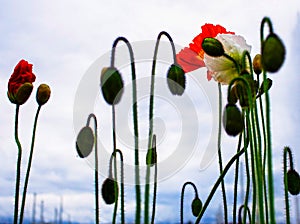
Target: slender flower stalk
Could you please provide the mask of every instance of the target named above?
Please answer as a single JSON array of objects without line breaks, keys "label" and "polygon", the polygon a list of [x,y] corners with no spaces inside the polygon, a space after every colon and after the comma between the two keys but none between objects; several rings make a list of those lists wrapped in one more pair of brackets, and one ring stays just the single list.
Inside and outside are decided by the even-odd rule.
[{"label": "slender flower stalk", "polygon": [[284,153],[283,158],[284,168],[283,173],[284,171],[284,186],[285,200],[286,218],[286,223],[290,223],[290,215],[289,210],[290,206],[289,205],[288,188],[287,170],[287,156],[289,157],[289,161],[290,169],[293,170],[293,164],[292,155],[291,151],[289,147],[284,147]]},{"label": "slender flower stalk", "polygon": [[222,173],[217,180],[212,189],[210,192],[210,193],[202,208],[202,209],[197,218],[195,222],[195,224],[196,224],[200,223],[201,219],[203,216],[211,200],[219,186],[222,181],[230,168],[232,165],[236,160],[238,158],[246,151],[245,147],[238,152],[238,153],[233,156],[224,168]]},{"label": "slender flower stalk", "polygon": [[18,222],[18,218],[19,200],[19,192],[20,184],[21,166],[22,152],[22,148],[21,144],[19,140],[18,133],[18,127],[19,111],[20,105],[17,104],[16,106],[15,119],[15,141],[17,145],[18,149],[17,165],[16,172],[16,180],[15,193],[15,197],[14,216],[14,224],[17,224]]},{"label": "slender flower stalk", "polygon": [[244,205],[243,204],[242,206],[240,206],[238,214],[239,214],[238,217],[238,222],[241,223],[245,223],[247,221],[244,221],[242,222],[242,212],[244,209],[244,217],[243,219],[245,220],[246,219],[246,215],[245,214],[246,214],[248,215],[249,223],[251,223],[251,215],[249,207],[246,207],[246,210]]},{"label": "slender flower stalk", "polygon": [[185,182],[182,188],[181,195],[181,199],[180,214],[180,223],[183,224],[183,215],[184,199],[184,195],[185,189],[187,185],[191,185],[193,187],[195,194],[195,198],[199,198],[198,196],[198,192],[196,187],[194,183],[190,182],[186,182],[186,184]]},{"label": "slender flower stalk", "polygon": [[[176,64],[176,55],[175,46],[173,41],[171,37],[167,32],[164,31],[160,32],[157,38],[154,53],[152,65],[151,76],[150,92],[149,105],[149,125],[148,144],[148,148],[149,150],[152,144],[153,132],[153,118],[154,100],[154,96],[155,76],[156,64],[159,45],[161,37],[164,35],[167,37],[171,45],[173,54],[174,64]],[[145,195],[144,216],[144,223],[147,224],[149,219],[149,196],[150,188],[149,184],[150,178],[150,166],[147,166],[146,173]],[[152,218],[152,219],[155,217],[153,217],[155,213],[153,213]],[[156,198],[156,196],[154,193],[154,197]],[[156,168],[157,170],[157,164],[156,166],[155,170]],[[155,207],[153,204],[153,208]],[[154,188],[156,189],[157,186]],[[157,185],[156,183],[154,184]]]},{"label": "slender flower stalk", "polygon": [[129,51],[131,64],[132,80],[132,100],[133,118],[134,134],[135,156],[134,154],[135,160],[135,179],[136,201],[136,210],[135,223],[140,223],[141,215],[141,198],[140,181],[139,160],[139,138],[138,121],[137,100],[137,96],[136,75],[134,57],[132,47],[128,40],[126,38],[122,37],[118,37],[114,42],[113,44],[111,56],[111,67],[114,67],[115,55],[115,53],[116,47],[119,41],[121,41],[125,42],[127,46]]},{"label": "slender flower stalk", "polygon": [[[273,179],[272,160],[271,129],[271,124],[270,126],[271,121],[270,114],[270,102],[269,95],[268,91],[266,91],[265,96],[265,104],[266,124],[266,134],[267,138],[266,145],[267,151],[266,149],[267,159],[267,164],[268,184],[268,199],[270,219],[270,223],[276,223],[275,216],[274,193]],[[261,46],[263,45],[264,39],[264,27],[265,23],[267,23],[269,27],[269,32],[273,34],[273,27],[271,22],[269,18],[267,17],[266,17],[262,20],[261,25],[260,32]],[[264,82],[267,79],[265,70],[263,70],[263,78]]]},{"label": "slender flower stalk", "polygon": [[[221,85],[222,84],[218,83],[219,107],[219,118],[218,137],[218,152],[219,170],[221,175],[223,171],[222,157],[221,146],[221,134],[222,112],[222,94]],[[221,181],[222,194],[223,200],[224,218],[224,222],[227,223],[228,223],[228,212],[227,205],[226,192],[224,180]]]},{"label": "slender flower stalk", "polygon": [[38,117],[41,109],[41,105],[39,105],[36,113],[34,122],[33,129],[31,145],[30,153],[28,163],[25,179],[23,191],[21,206],[19,223],[23,223],[23,219],[25,206],[27,189],[29,180],[30,172],[32,163],[34,147],[36,130],[37,126]]},{"label": "slender flower stalk", "polygon": [[[233,212],[233,223],[235,224],[236,222],[236,218],[237,202],[237,194],[238,184],[239,168],[239,158],[237,158],[235,170],[235,174],[234,187],[234,195]],[[240,151],[241,147],[242,138],[242,134],[240,134],[238,143],[237,152],[238,153]]]},{"label": "slender flower stalk", "polygon": [[99,206],[99,183],[98,164],[98,128],[97,119],[95,115],[94,114],[90,114],[88,117],[86,126],[89,126],[90,122],[90,121],[93,117],[94,123],[94,131],[95,139],[94,137],[95,151],[94,157],[95,161],[95,171],[94,175],[95,181],[95,209],[96,207],[95,214],[95,220],[97,224],[100,223]]}]

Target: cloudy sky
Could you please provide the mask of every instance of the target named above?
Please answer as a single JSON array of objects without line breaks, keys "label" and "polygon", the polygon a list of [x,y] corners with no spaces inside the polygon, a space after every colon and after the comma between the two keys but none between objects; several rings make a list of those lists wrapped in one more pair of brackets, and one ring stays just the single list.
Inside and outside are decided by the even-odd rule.
[{"label": "cloudy sky", "polygon": [[[142,164],[146,144],[149,79],[155,39],[160,31],[165,30],[172,36],[178,51],[189,43],[201,30],[201,26],[206,23],[220,24],[232,31],[243,36],[252,47],[252,56],[259,52],[259,29],[262,18],[267,15],[271,18],[275,30],[285,43],[287,52],[285,64],[277,74],[272,74],[273,86],[271,90],[275,185],[277,213],[279,221],[284,219],[282,175],[282,148],[287,144],[293,149],[296,168],[299,168],[300,156],[298,148],[300,135],[297,127],[300,123],[299,108],[298,68],[300,60],[300,4],[298,0],[284,1],[269,0],[263,1],[244,1],[232,0],[222,3],[215,1],[206,2],[193,0],[188,2],[160,1],[60,1],[54,0],[35,1],[31,0],[26,2],[2,1],[0,12],[0,106],[1,110],[0,123],[0,163],[2,167],[0,171],[0,217],[9,217],[13,212],[14,185],[17,149],[13,135],[15,106],[10,103],[6,95],[8,80],[15,66],[22,58],[33,64],[33,70],[37,77],[35,87],[42,83],[51,85],[52,93],[50,101],[42,108],[36,138],[36,144],[25,216],[31,218],[32,208],[32,193],[37,192],[37,202],[45,201],[45,220],[49,221],[53,220],[55,210],[63,197],[64,209],[64,218],[85,223],[93,223],[94,217],[93,181],[92,158],[83,161],[77,156],[75,148],[76,135],[84,124],[89,113],[95,113],[98,119],[101,183],[107,175],[108,157],[112,150],[111,117],[111,109],[105,102],[99,91],[99,75],[102,67],[109,65],[110,49],[114,40],[119,36],[124,36],[132,43],[137,64],[139,111],[141,144],[141,158]],[[172,59],[169,45],[162,42],[158,57],[154,130],[157,134],[157,145],[160,165],[159,170],[158,202],[156,220],[162,222],[179,222],[180,193],[183,182],[192,181],[197,185],[200,197],[204,201],[218,176],[218,165],[215,153],[216,132],[214,132],[217,106],[217,84],[213,81],[207,82],[205,69],[200,69],[187,75],[187,88],[184,95],[180,98],[172,96],[168,91],[164,76]],[[132,182],[133,147],[132,132],[130,67],[124,45],[120,44],[120,48],[117,52],[116,63],[123,75],[125,86],[125,91],[121,103],[116,107],[117,116],[118,146],[124,153],[126,168],[126,220],[133,220],[135,208],[135,197]],[[24,150],[22,175],[24,175],[30,142],[33,120],[37,106],[33,95],[29,101],[21,107],[19,133]],[[224,136],[223,156],[225,162],[234,154],[237,139]],[[208,209],[206,218],[213,217],[221,205],[219,190]],[[112,214],[112,206],[106,206],[101,200],[100,216],[102,222],[109,222]],[[226,179],[229,202],[232,201],[232,171]],[[193,198],[192,191],[188,189],[186,203]],[[295,221],[295,203],[292,197],[292,217]],[[208,155],[209,159],[203,161],[203,155]],[[186,219],[192,219],[191,215],[186,215]],[[187,207],[186,214],[191,213]]]}]

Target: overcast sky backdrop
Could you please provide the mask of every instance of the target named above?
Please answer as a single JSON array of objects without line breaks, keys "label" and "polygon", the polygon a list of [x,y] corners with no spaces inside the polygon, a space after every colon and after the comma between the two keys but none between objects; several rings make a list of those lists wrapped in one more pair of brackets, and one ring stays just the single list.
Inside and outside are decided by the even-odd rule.
[{"label": "overcast sky backdrop", "polygon": [[[99,75],[102,67],[109,65],[110,49],[114,40],[119,36],[123,36],[133,43],[137,65],[141,144],[141,158],[142,164],[147,133],[147,97],[152,56],[156,37],[161,30],[169,32],[175,42],[177,51],[188,45],[195,36],[200,33],[202,25],[206,23],[219,24],[236,33],[243,36],[252,47],[252,56],[259,52],[259,34],[260,22],[264,16],[269,16],[273,23],[275,32],[281,37],[286,46],[287,53],[284,65],[277,74],[272,74],[273,84],[271,91],[275,185],[277,216],[280,221],[284,220],[282,173],[282,148],[287,145],[293,149],[296,168],[300,169],[299,138],[300,110],[299,106],[300,20],[300,2],[296,0],[285,1],[267,0],[241,1],[237,0],[219,1],[116,1],[98,0],[80,1],[76,0],[68,1],[49,0],[39,1],[1,1],[0,16],[0,126],[0,165],[0,217],[12,217],[17,148],[13,137],[15,107],[9,101],[6,95],[8,79],[19,60],[24,59],[33,64],[33,71],[37,78],[34,86],[44,83],[51,85],[52,93],[50,101],[42,108],[36,138],[36,144],[25,216],[31,218],[32,208],[32,194],[36,191],[38,204],[44,199],[45,205],[45,220],[51,221],[62,196],[64,205],[64,218],[86,223],[94,223],[93,172],[91,165],[92,159],[82,160],[77,156],[75,148],[76,135],[81,127],[85,125],[88,114],[92,112],[99,118],[100,162],[101,183],[107,174],[108,161],[105,159],[112,151],[111,126],[111,109],[105,102],[99,91]],[[164,75],[173,59],[167,44],[163,44],[158,56],[157,77],[155,119],[160,166],[156,218],[157,222],[179,222],[180,189],[185,181],[192,181],[197,185],[200,197],[204,202],[218,175],[218,165],[213,146],[216,140],[214,129],[217,104],[217,83],[206,81],[206,69],[200,69],[187,75],[187,90],[182,98],[174,97],[168,91]],[[130,172],[133,164],[131,110],[131,90],[128,57],[121,48],[115,62],[120,68],[123,75],[126,87],[121,104],[117,106],[118,147],[124,151],[127,168],[126,203],[126,220],[133,221],[135,209],[135,199]],[[19,134],[24,150],[22,177],[24,175],[34,116],[37,107],[33,92],[32,97],[20,110]],[[224,136],[223,154],[225,162],[235,153],[237,139]],[[209,207],[205,217],[214,217],[222,204],[219,190]],[[110,222],[113,207],[104,205],[101,199],[100,217],[102,222]],[[232,202],[232,192],[233,172],[226,178],[229,202]],[[295,201],[291,196],[292,216],[295,221]],[[188,189],[186,203],[193,198],[192,191]],[[189,209],[187,204],[186,219],[193,219]],[[205,153],[209,153],[209,159],[203,162],[202,158]]]}]

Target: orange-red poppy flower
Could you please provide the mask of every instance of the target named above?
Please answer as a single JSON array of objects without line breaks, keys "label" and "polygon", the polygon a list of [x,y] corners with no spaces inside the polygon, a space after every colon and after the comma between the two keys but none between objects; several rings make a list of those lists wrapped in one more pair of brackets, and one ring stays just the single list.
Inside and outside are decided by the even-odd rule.
[{"label": "orange-red poppy flower", "polygon": [[183,68],[185,72],[190,72],[202,67],[205,67],[204,58],[204,52],[202,48],[202,42],[205,38],[210,37],[215,37],[219,34],[234,34],[234,32],[227,31],[225,28],[219,25],[207,24],[206,24],[201,27],[202,31],[202,32],[193,39],[192,43],[190,43],[188,47],[183,48],[176,56],[177,62]]}]

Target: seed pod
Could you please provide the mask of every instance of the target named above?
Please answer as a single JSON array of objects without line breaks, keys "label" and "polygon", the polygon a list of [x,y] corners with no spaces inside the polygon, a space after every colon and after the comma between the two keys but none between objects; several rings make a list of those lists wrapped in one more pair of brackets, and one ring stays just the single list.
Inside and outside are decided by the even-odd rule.
[{"label": "seed pod", "polygon": [[185,88],[185,81],[186,83],[185,73],[181,66],[177,64],[172,64],[169,69],[167,75],[167,83],[170,90],[173,95],[177,95],[181,96],[184,92]]},{"label": "seed pod", "polygon": [[234,104],[227,104],[223,113],[223,125],[225,130],[227,134],[231,136],[235,136],[239,134],[243,130],[244,126],[243,118],[241,113],[237,106]]},{"label": "seed pod", "polygon": [[37,103],[40,105],[44,105],[49,100],[51,93],[50,87],[46,84],[42,84],[38,87],[37,91],[36,98]]},{"label": "seed pod", "polygon": [[21,86],[19,88],[17,92],[14,97],[15,102],[13,102],[19,105],[22,105],[23,104],[27,101],[30,96],[33,89],[33,85],[31,83],[27,82],[25,83]]},{"label": "seed pod", "polygon": [[120,100],[123,93],[123,81],[121,75],[117,69],[113,67],[109,67],[107,68],[103,68],[102,72],[101,73],[101,88],[103,96],[105,100],[109,105],[113,105],[118,104]]},{"label": "seed pod", "polygon": [[91,128],[87,126],[84,126],[80,131],[77,137],[76,144],[76,149],[79,156],[79,157],[83,158],[85,158],[91,153],[94,143],[94,136],[93,132]]},{"label": "seed pod", "polygon": [[258,54],[254,57],[253,62],[253,69],[256,74],[259,75],[262,71],[261,55],[259,54]]},{"label": "seed pod", "polygon": [[[118,196],[118,189],[118,185],[116,181],[109,178],[108,178],[103,182],[102,189],[102,196],[106,204],[111,204],[115,203]],[[116,190],[117,192],[115,192],[115,188],[116,186]]]},{"label": "seed pod", "polygon": [[283,43],[279,37],[276,34],[272,33],[268,35],[268,36],[262,45],[262,59],[261,57],[263,67],[265,71],[271,72],[275,72],[279,70],[283,63],[285,58],[285,48]]},{"label": "seed pod", "polygon": [[207,55],[214,57],[219,57],[224,55],[224,50],[223,46],[221,42],[215,38],[205,38],[202,43],[202,48]]},{"label": "seed pod", "polygon": [[193,215],[196,217],[197,217],[200,212],[202,208],[202,201],[197,197],[196,196],[192,202],[191,206]]},{"label": "seed pod", "polygon": [[288,190],[290,193],[290,194],[294,195],[298,195],[300,191],[300,177],[297,171],[296,171],[292,169],[287,172],[287,176]]}]

